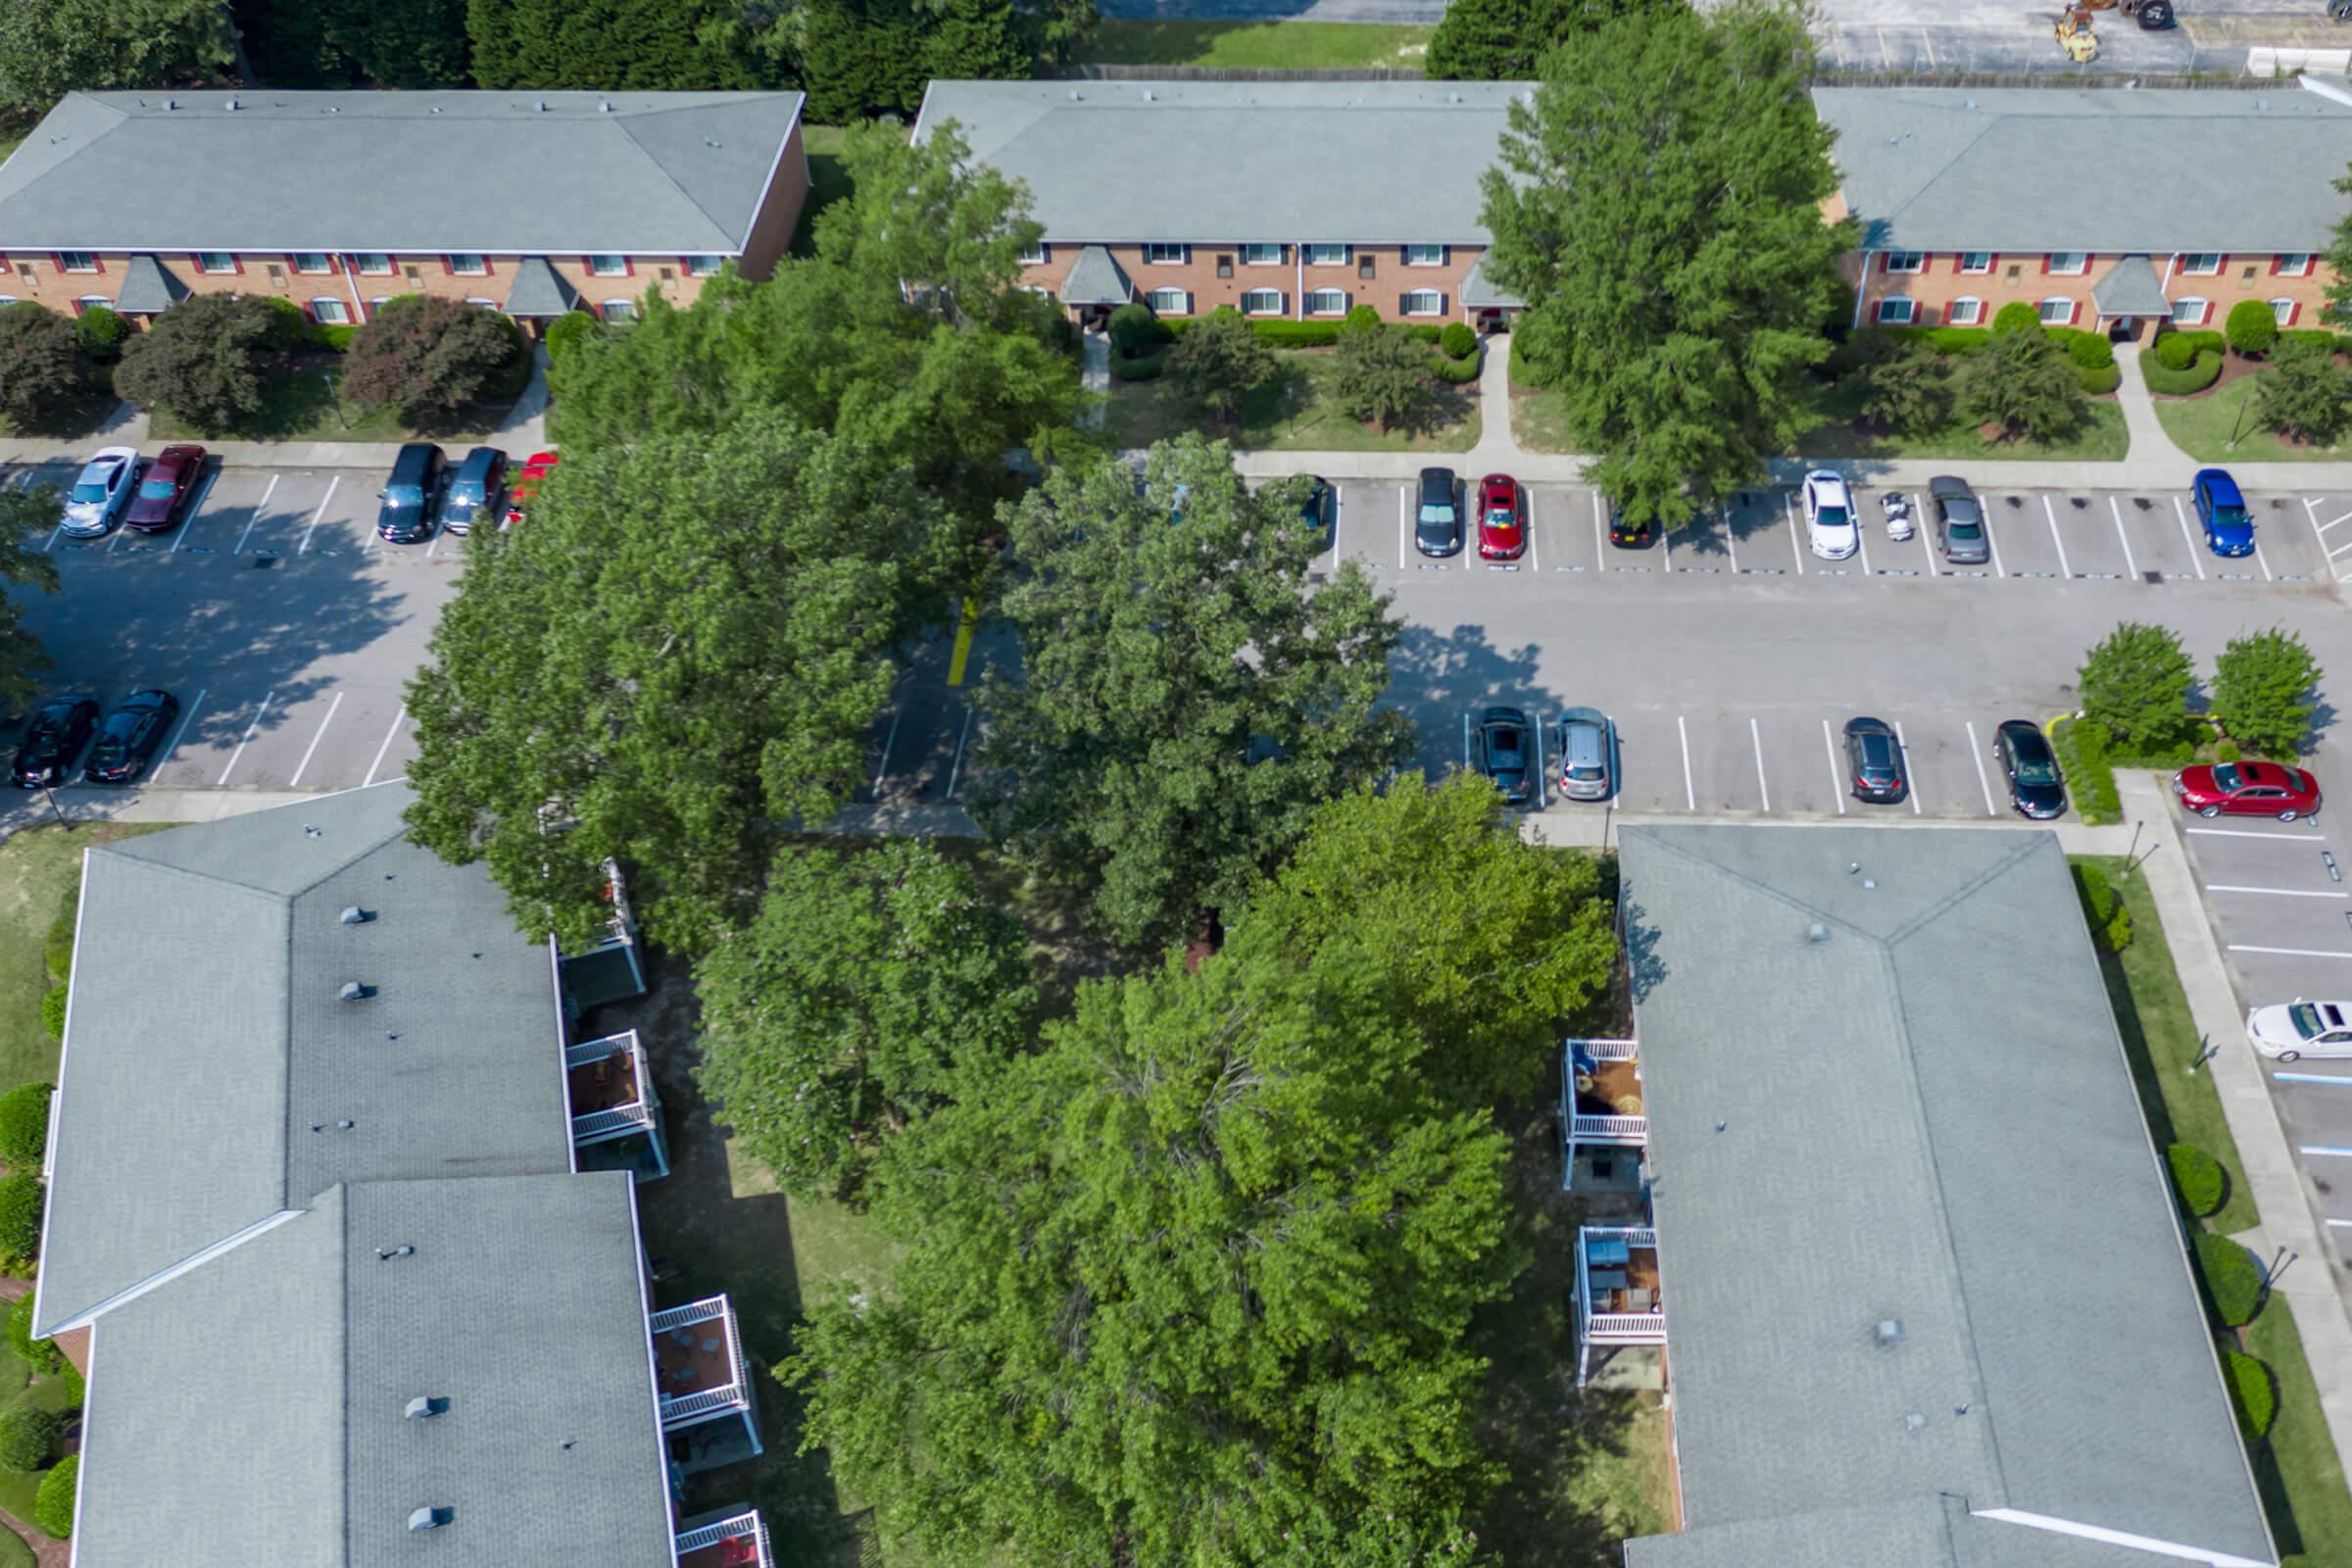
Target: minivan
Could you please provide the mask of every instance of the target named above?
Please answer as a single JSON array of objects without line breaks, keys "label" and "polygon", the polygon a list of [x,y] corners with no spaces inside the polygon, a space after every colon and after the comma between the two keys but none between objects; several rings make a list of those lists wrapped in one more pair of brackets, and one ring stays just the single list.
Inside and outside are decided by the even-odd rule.
[{"label": "minivan", "polygon": [[502,450],[482,445],[469,450],[451,477],[446,494],[439,510],[441,526],[452,535],[466,536],[476,514],[495,508],[503,491],[507,458]]},{"label": "minivan", "polygon": [[413,543],[428,537],[432,530],[434,511],[445,468],[446,456],[436,443],[407,443],[400,448],[385,488],[379,492],[378,535],[389,543]]}]

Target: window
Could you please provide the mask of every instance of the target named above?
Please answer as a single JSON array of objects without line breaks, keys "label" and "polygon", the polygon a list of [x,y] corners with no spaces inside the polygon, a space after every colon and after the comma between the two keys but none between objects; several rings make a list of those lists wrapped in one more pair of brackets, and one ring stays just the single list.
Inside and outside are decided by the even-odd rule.
[{"label": "window", "polygon": [[607,322],[621,323],[633,321],[638,314],[635,301],[624,299],[615,299],[604,302],[600,307],[601,316]]},{"label": "window", "polygon": [[2284,253],[2274,258],[2273,271],[2275,275],[2289,276],[2307,276],[2312,269],[2313,257],[2311,253]]},{"label": "window", "polygon": [[1279,266],[1285,261],[1285,246],[1279,243],[1247,243],[1241,246],[1241,258],[1243,266]]},{"label": "window", "polygon": [[368,309],[371,316],[392,303],[394,297],[386,296],[374,296],[368,301]]},{"label": "window", "polygon": [[2191,296],[2175,301],[2172,310],[2172,322],[2177,326],[2191,327],[2203,325],[2210,315],[2210,301],[2200,297]]},{"label": "window", "polygon": [[77,298],[74,303],[76,317],[94,307],[105,307],[111,309],[113,302],[111,297],[98,295],[86,295]]},{"label": "window", "polygon": [[392,273],[394,270],[390,255],[379,253],[359,253],[353,259],[358,272],[364,275],[386,275]]},{"label": "window", "polygon": [[1402,314],[1409,316],[1437,316],[1443,314],[1446,307],[1445,296],[1442,292],[1432,289],[1417,289],[1405,292],[1401,300]]},{"label": "window", "polygon": [[321,324],[347,324],[350,318],[348,306],[345,301],[332,297],[317,297],[310,302],[309,311],[313,319]]},{"label": "window", "polygon": [[1148,296],[1148,302],[1155,314],[1163,316],[1184,316],[1190,314],[1190,295],[1185,289],[1174,287],[1158,287],[1151,290]]},{"label": "window", "polygon": [[[236,257],[229,253],[194,253],[192,258],[196,271],[201,274],[235,273],[241,270]],[[67,270],[88,270],[74,268],[69,265]]]},{"label": "window", "polygon": [[631,266],[625,257],[613,255],[592,256],[585,257],[586,268],[589,275],[601,277],[625,276],[631,275]]},{"label": "window", "polygon": [[1255,316],[1280,316],[1285,308],[1283,292],[1269,288],[1254,288],[1245,292],[1242,301],[1242,308],[1245,315]]},{"label": "window", "polygon": [[485,257],[478,254],[453,254],[445,257],[445,266],[450,272],[457,275],[473,276],[489,275],[489,268]]},{"label": "window", "polygon": [[19,302],[17,297],[8,295],[0,295],[0,307],[11,305]]},{"label": "window", "polygon": [[295,271],[302,274],[320,274],[331,273],[333,270],[329,257],[323,253],[291,253],[289,259]]},{"label": "window", "polygon": [[1907,325],[1913,321],[1915,311],[1914,301],[1907,297],[1892,297],[1879,300],[1875,318],[1878,324],[1890,325]]},{"label": "window", "polygon": [[499,309],[499,302],[485,297],[471,296],[465,301],[467,305],[495,310]]},{"label": "window", "polygon": [[715,275],[721,269],[724,259],[718,256],[704,255],[681,257],[681,265],[686,275],[694,277],[706,277]]},{"label": "window", "polygon": [[2180,257],[2180,270],[2184,275],[2216,275],[2222,270],[2223,257],[2217,253],[2186,253]]},{"label": "window", "polygon": [[1891,273],[1916,273],[1923,270],[1926,259],[1924,253],[1904,251],[1889,251],[1885,254],[1885,270]]},{"label": "window", "polygon": [[1346,266],[1349,258],[1350,247],[1346,244],[1315,243],[1306,246],[1305,264],[1315,266]]},{"label": "window", "polygon": [[1049,248],[1042,238],[1024,245],[1018,259],[1020,264],[1026,266],[1045,265],[1049,260]]},{"label": "window", "polygon": [[1982,320],[1984,313],[1984,302],[1978,297],[1961,297],[1953,300],[1947,309],[1947,323],[1956,326],[1976,325]]},{"label": "window", "polygon": [[1438,267],[1446,264],[1447,247],[1442,244],[1409,244],[1402,247],[1404,265],[1416,267]]},{"label": "window", "polygon": [[1345,316],[1348,307],[1348,296],[1345,290],[1325,288],[1310,291],[1305,297],[1305,310],[1308,315],[1319,316]]},{"label": "window", "polygon": [[100,270],[92,253],[78,252],[56,252],[56,263],[60,270],[67,272],[95,272]]},{"label": "window", "polygon": [[2039,318],[2044,325],[2072,325],[2078,307],[2074,300],[2063,297],[2052,297],[2041,301],[2039,309]]},{"label": "window", "polygon": [[2088,258],[2086,253],[2051,253],[2046,257],[2045,271],[2060,275],[2076,275],[2086,271]]},{"label": "window", "polygon": [[1149,243],[1144,246],[1144,262],[1149,265],[1182,265],[1188,258],[1189,246],[1179,243]]},{"label": "window", "polygon": [[2279,298],[2269,301],[2277,325],[2282,328],[2293,326],[2299,309],[2297,303],[2291,299]]},{"label": "window", "polygon": [[1981,274],[1989,272],[1992,265],[1992,253],[1983,252],[1964,252],[1959,254],[1957,270],[1964,274]]}]

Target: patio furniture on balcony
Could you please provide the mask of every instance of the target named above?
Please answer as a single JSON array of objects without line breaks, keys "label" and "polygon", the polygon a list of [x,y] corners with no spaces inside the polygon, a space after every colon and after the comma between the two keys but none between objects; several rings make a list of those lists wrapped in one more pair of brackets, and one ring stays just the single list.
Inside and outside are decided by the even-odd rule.
[{"label": "patio furniture on balcony", "polygon": [[1645,1226],[1584,1226],[1578,1231],[1575,1287],[1580,1331],[1578,1384],[1581,1389],[1588,1378],[1591,1348],[1597,1345],[1666,1345],[1667,1331],[1657,1258],[1656,1230]]},{"label": "patio furniture on balcony", "polygon": [[1564,1043],[1560,1111],[1564,1190],[1574,1187],[1578,1149],[1628,1148],[1639,1152],[1646,1145],[1646,1128],[1637,1041],[1629,1039],[1570,1039]]},{"label": "patio furniture on balcony", "polygon": [[736,1424],[723,1433],[702,1432],[686,1447],[693,1457],[688,1468],[699,1469],[762,1452],[750,1374],[731,1302],[722,1295],[653,1313],[649,1320],[658,1374],[662,1422],[666,1434],[731,1418]]}]

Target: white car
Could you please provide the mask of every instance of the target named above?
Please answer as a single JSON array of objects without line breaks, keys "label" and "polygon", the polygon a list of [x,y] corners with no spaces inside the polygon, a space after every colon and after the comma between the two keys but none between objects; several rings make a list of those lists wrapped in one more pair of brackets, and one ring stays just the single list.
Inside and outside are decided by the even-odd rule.
[{"label": "white car", "polygon": [[63,514],[63,532],[73,537],[96,537],[105,535],[115,526],[132,495],[139,465],[138,451],[129,447],[108,447],[89,459],[68,495]]},{"label": "white car", "polygon": [[2293,1003],[2255,1007],[2247,1015],[2247,1030],[2252,1045],[2263,1056],[2292,1062],[2306,1055],[2319,1058],[2352,1058],[2352,1002],[2315,1002],[2298,999]]},{"label": "white car", "polygon": [[1816,557],[1837,562],[1854,556],[1859,546],[1858,528],[1846,483],[1838,473],[1827,469],[1808,471],[1801,482],[1808,548]]}]

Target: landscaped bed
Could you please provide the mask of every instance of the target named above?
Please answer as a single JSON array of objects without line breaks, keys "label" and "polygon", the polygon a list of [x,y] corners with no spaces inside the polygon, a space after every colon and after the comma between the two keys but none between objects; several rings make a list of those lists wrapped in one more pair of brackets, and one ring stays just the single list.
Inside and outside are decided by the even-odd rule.
[{"label": "landscaped bed", "polygon": [[[1438,388],[1438,422],[1421,430],[1386,430],[1349,417],[1329,405],[1322,388],[1333,361],[1331,349],[1279,350],[1285,373],[1276,383],[1245,395],[1233,426],[1207,426],[1209,433],[1245,449],[1357,451],[1461,452],[1477,444],[1482,428],[1481,397],[1476,381]],[[1111,384],[1103,427],[1104,438],[1120,449],[1142,448],[1204,426],[1200,415],[1166,378]]]},{"label": "landscaped bed", "polygon": [[[2141,358],[2142,371],[2154,399],[2157,417],[2175,444],[2196,461],[2215,464],[2335,461],[2352,456],[2352,427],[2328,440],[2283,436],[2264,424],[2263,387],[2283,353],[2298,352],[2289,345],[2330,344],[2338,350],[2333,363],[2340,368],[2347,340],[2320,329],[2284,331],[2243,353],[2229,346],[2234,339],[2217,330],[2166,332]],[[2230,333],[2240,330],[2233,314]]]},{"label": "landscaped bed", "polygon": [[397,442],[424,438],[461,446],[482,443],[514,404],[530,374],[530,356],[526,351],[508,371],[502,384],[445,427],[423,432],[410,428],[390,407],[361,408],[339,395],[343,356],[315,348],[291,355],[283,370],[265,381],[262,408],[227,431],[200,431],[160,407],[150,413],[150,435],[153,441],[241,439],[304,442]]}]

